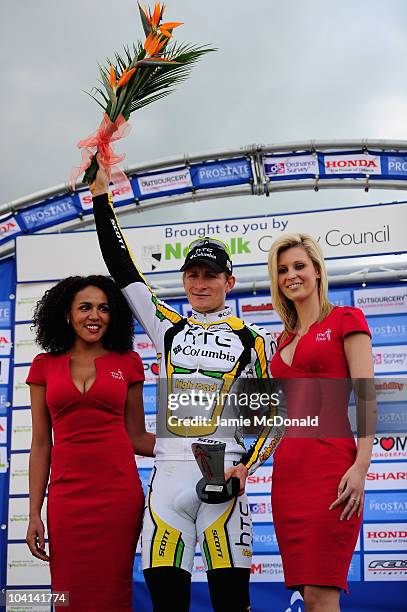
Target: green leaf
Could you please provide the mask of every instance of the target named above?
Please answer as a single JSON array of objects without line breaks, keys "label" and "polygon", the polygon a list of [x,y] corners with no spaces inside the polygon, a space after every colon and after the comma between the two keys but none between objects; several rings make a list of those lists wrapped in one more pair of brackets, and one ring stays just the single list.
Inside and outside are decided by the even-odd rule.
[{"label": "green leaf", "polygon": [[147,37],[151,30],[152,29],[147,19],[146,18],[145,14],[139,3],[138,4],[139,10],[142,23],[144,32],[146,37]]}]

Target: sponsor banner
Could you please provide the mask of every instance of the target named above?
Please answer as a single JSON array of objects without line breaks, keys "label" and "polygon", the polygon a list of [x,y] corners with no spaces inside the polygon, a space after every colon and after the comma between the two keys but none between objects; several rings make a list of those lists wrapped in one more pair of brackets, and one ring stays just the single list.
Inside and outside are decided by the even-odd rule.
[{"label": "sponsor banner", "polygon": [[[232,299],[228,299],[230,300],[225,300],[225,308],[229,307],[230,309],[231,307],[231,316],[238,316],[237,313],[236,300]],[[189,303],[183,303],[182,306],[182,315],[185,317],[191,317],[192,315],[192,309]]]},{"label": "sponsor banner", "polygon": [[195,187],[208,188],[220,187],[230,185],[241,184],[250,182],[253,177],[250,160],[241,157],[240,159],[226,160],[218,162],[197,165],[191,167],[191,174],[193,183]]},{"label": "sponsor banner", "polygon": [[152,469],[154,465],[154,458],[152,457],[145,457],[140,455],[136,455],[135,457],[138,470],[139,469]]},{"label": "sponsor banner", "polygon": [[144,579],[142,571],[142,564],[141,555],[137,553],[134,560],[133,571],[133,581],[136,582],[144,582]]},{"label": "sponsor banner", "polygon": [[407,550],[407,528],[406,524],[400,523],[369,523],[363,525],[364,543],[364,551],[374,551]]},{"label": "sponsor banner", "polygon": [[23,407],[30,406],[30,402],[29,385],[27,385],[25,381],[28,375],[29,370],[29,366],[15,366],[13,372],[13,407]]},{"label": "sponsor banner", "polygon": [[0,444],[7,444],[7,417],[5,416],[1,416],[0,419]]},{"label": "sponsor banner", "polygon": [[138,185],[141,196],[152,196],[165,195],[166,193],[181,190],[189,190],[193,188],[190,172],[188,168],[187,168],[139,176],[137,178]]},{"label": "sponsor banner", "polygon": [[11,353],[11,349],[12,345],[11,340],[11,330],[9,329],[3,329],[5,330],[0,329],[0,356],[9,356]]},{"label": "sponsor banner", "polygon": [[8,407],[9,403],[8,402],[8,387],[6,386],[1,386],[0,389],[0,409],[4,409]]},{"label": "sponsor banner", "polygon": [[397,432],[398,435],[403,435],[407,430],[407,414],[405,402],[401,403],[394,403],[386,402],[378,404],[376,430],[376,434],[388,434],[392,432]]},{"label": "sponsor banner", "polygon": [[268,495],[248,496],[249,505],[252,517],[253,523],[260,523],[271,522],[273,521],[271,501],[270,494]]},{"label": "sponsor banner", "polygon": [[335,154],[323,155],[323,160],[325,172],[326,175],[341,175],[345,174],[380,175],[382,174],[381,159],[379,155],[374,155],[359,153],[340,154]]},{"label": "sponsor banner", "polygon": [[152,361],[143,361],[144,372],[145,376],[145,385],[156,385],[157,381],[159,370],[158,364],[156,360]]},{"label": "sponsor banner", "polygon": [[22,232],[22,228],[20,226],[16,217],[12,216],[6,218],[0,218],[0,243],[9,240],[13,236]]},{"label": "sponsor banner", "polygon": [[251,571],[251,576],[250,578],[251,582],[284,582],[284,575],[281,557],[278,555],[255,555],[252,560]]},{"label": "sponsor banner", "polygon": [[15,326],[14,347],[14,364],[31,363],[36,355],[42,351],[40,347],[35,342],[35,333],[31,326],[33,324],[18,324]]},{"label": "sponsor banner", "polygon": [[[132,187],[130,181],[125,185],[123,187],[117,188],[113,186],[110,187],[110,192],[114,203],[116,203],[128,200],[134,200],[134,195]],[[89,190],[85,190],[78,193],[80,203],[84,211],[92,210],[93,203],[92,202],[92,196]]]},{"label": "sponsor banner", "polygon": [[400,553],[380,554],[377,553],[364,555],[364,581],[405,581],[407,578],[407,553],[401,554]]},{"label": "sponsor banner", "polygon": [[11,325],[11,301],[7,300],[8,301],[0,301],[0,328],[9,328]]},{"label": "sponsor banner", "polygon": [[253,532],[253,552],[256,554],[280,552],[279,551],[277,540],[275,533],[274,526],[270,525],[255,525]]},{"label": "sponsor banner", "polygon": [[139,475],[142,487],[143,487],[144,494],[147,495],[148,491],[148,486],[150,478],[151,473],[151,469],[139,469]]},{"label": "sponsor banner", "polygon": [[399,462],[392,463],[388,462],[383,464],[379,463],[374,463],[370,465],[366,478],[365,486],[366,490],[405,489],[407,488],[407,463]]},{"label": "sponsor banner", "polygon": [[294,176],[312,176],[319,175],[319,171],[318,160],[316,156],[309,154],[305,154],[303,155],[281,156],[265,156],[263,160],[265,174],[271,179],[276,179],[291,178]]},{"label": "sponsor banner", "polygon": [[352,304],[351,291],[349,290],[328,290],[328,298],[330,302],[336,306],[343,306]]},{"label": "sponsor banner", "polygon": [[380,435],[375,436],[372,452],[372,460],[387,460],[402,459],[407,460],[407,438],[406,434],[403,435],[395,433],[390,434]]},{"label": "sponsor banner", "polygon": [[354,305],[362,309],[365,315],[400,314],[407,313],[407,286],[399,286],[395,287],[390,287],[354,290]]},{"label": "sponsor banner", "polygon": [[375,383],[376,395],[377,401],[381,403],[386,402],[403,402],[407,403],[407,377],[395,377],[375,377]]},{"label": "sponsor banner", "polygon": [[7,385],[9,381],[9,372],[10,360],[7,358],[0,358],[0,385]]},{"label": "sponsor banner", "polygon": [[407,348],[406,344],[401,346],[372,347],[374,367],[375,373],[398,372],[402,373],[407,372]]},{"label": "sponsor banner", "polygon": [[28,585],[33,586],[39,585],[41,586],[50,585],[49,563],[43,561],[35,557],[33,557],[26,543],[9,543],[7,549],[7,586],[12,587]]},{"label": "sponsor banner", "polygon": [[281,320],[279,316],[275,311],[272,304],[270,295],[266,295],[264,296],[256,296],[240,298],[238,300],[238,304],[239,316],[246,321],[257,324],[274,323],[281,323]]},{"label": "sponsor banner", "polygon": [[[25,540],[28,523],[29,513],[29,497],[22,498],[10,498],[9,501],[8,530],[8,540]],[[41,513],[42,519],[46,527],[46,513],[47,497],[45,497]]]},{"label": "sponsor banner", "polygon": [[352,558],[348,573],[348,577],[347,578],[349,582],[351,582],[360,581],[361,577],[360,556],[359,554],[355,554]]},{"label": "sponsor banner", "polygon": [[146,334],[138,334],[134,335],[133,350],[139,354],[142,359],[151,358],[156,358],[156,351],[154,343],[150,339]]},{"label": "sponsor banner", "polygon": [[146,431],[150,433],[156,433],[156,414],[146,414],[145,417],[145,423]]},{"label": "sponsor banner", "polygon": [[28,473],[29,453],[13,453],[10,458],[10,487],[9,491],[10,495],[24,495],[29,493],[28,485]]},{"label": "sponsor banner", "polygon": [[6,473],[8,469],[7,452],[7,447],[1,445],[0,450],[0,473]]},{"label": "sponsor banner", "polygon": [[11,425],[12,429],[11,434],[11,451],[30,450],[31,444],[32,427],[31,416],[31,409],[12,410]]},{"label": "sponsor banner", "polygon": [[[229,245],[235,267],[246,265],[266,265],[268,252],[272,243],[284,232],[304,232],[313,235],[320,244],[326,258],[358,257],[364,255],[380,255],[386,253],[402,253],[407,251],[404,228],[407,220],[407,202],[374,206],[276,215],[268,217],[262,216],[187,223],[177,223],[126,229],[126,239],[143,273],[178,272],[184,260],[188,246],[192,240],[206,235],[224,240]],[[39,270],[44,281],[64,277],[72,274],[103,273],[95,232],[74,232],[61,235],[46,234],[17,237],[17,271],[20,282],[38,281]],[[63,243],[63,252],[69,252],[69,259],[50,258],[49,253],[60,251]]]},{"label": "sponsor banner", "polygon": [[388,155],[385,159],[387,158],[387,172],[389,175],[396,176],[399,178],[407,177],[407,157],[401,156],[396,156]]},{"label": "sponsor banner", "polygon": [[21,284],[17,284],[16,295],[16,307],[15,318],[16,322],[25,321],[32,321],[35,307],[37,303],[43,296],[46,291],[52,287],[55,283],[49,283],[35,282],[37,283]]},{"label": "sponsor banner", "polygon": [[252,474],[248,476],[246,486],[246,491],[248,494],[259,493],[271,493],[272,473],[272,467],[260,467]]},{"label": "sponsor banner", "polygon": [[156,389],[153,387],[146,388],[146,386],[143,390],[143,394],[144,412],[147,414],[152,413],[156,413],[156,400],[157,402],[156,394]]},{"label": "sponsor banner", "polygon": [[388,520],[407,521],[407,492],[403,491],[394,491],[396,492],[380,493],[366,493],[364,505],[364,520],[374,521],[379,520]]},{"label": "sponsor banner", "polygon": [[66,198],[60,199],[25,210],[21,211],[20,215],[25,227],[32,232],[48,226],[58,224],[78,216],[78,212],[71,197],[64,197]]},{"label": "sponsor banner", "polygon": [[195,555],[192,570],[192,582],[206,582],[207,580],[205,568],[203,560],[201,555]]},{"label": "sponsor banner", "polygon": [[407,344],[407,314],[403,315],[396,315],[392,317],[385,316],[381,317],[368,317],[368,323],[372,335],[372,341],[374,345]]}]

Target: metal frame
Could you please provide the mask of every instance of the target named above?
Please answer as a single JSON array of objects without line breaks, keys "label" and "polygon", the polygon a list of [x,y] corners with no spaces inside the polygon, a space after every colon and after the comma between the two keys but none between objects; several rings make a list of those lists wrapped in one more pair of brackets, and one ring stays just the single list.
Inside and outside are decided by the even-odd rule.
[{"label": "metal frame", "polygon": [[[361,140],[315,140],[267,145],[249,145],[237,149],[203,152],[174,157],[164,158],[133,165],[123,168],[128,176],[179,166],[187,166],[193,163],[213,161],[236,157],[247,156],[251,158],[255,177],[254,183],[223,188],[209,189],[171,196],[163,196],[141,202],[137,201],[117,209],[115,214],[123,218],[130,214],[164,206],[228,197],[248,195],[270,195],[276,192],[304,190],[341,189],[363,188],[366,192],[372,189],[384,189],[407,190],[407,181],[385,180],[368,177],[333,179],[320,183],[318,175],[311,179],[299,179],[270,182],[264,171],[262,160],[265,154],[288,154],[305,152],[350,151],[348,150],[407,152],[407,141],[395,140]],[[353,262],[354,266],[350,273],[348,263],[343,263],[335,272],[328,263],[329,282],[336,285],[363,282],[382,282],[407,279],[407,255],[394,257],[396,263],[368,265],[365,257]],[[35,203],[60,195],[72,194],[70,184],[64,183],[0,205],[0,216],[28,207]],[[242,274],[235,290],[247,290],[264,289],[268,286],[267,273],[259,272],[254,278],[252,270],[247,281]],[[152,281],[158,293],[169,297],[183,294],[179,279],[160,282],[156,276]],[[59,232],[72,231],[84,229],[93,224],[93,216],[68,221],[53,227]],[[15,240],[0,247],[0,259],[12,255],[15,249]],[[78,189],[85,186],[81,183],[77,183]],[[39,233],[50,231],[46,229]]]}]

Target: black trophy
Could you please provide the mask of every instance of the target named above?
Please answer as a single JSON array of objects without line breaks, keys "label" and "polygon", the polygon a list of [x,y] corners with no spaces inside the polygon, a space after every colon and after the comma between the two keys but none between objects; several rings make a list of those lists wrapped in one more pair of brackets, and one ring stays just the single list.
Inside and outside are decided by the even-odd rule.
[{"label": "black trophy", "polygon": [[240,480],[236,477],[231,477],[226,482],[224,474],[225,470],[224,459],[226,444],[218,441],[211,441],[210,443],[200,442],[191,444],[192,451],[197,462],[203,477],[196,485],[196,489],[199,499],[208,504],[216,504],[226,502],[237,496],[240,490]]}]

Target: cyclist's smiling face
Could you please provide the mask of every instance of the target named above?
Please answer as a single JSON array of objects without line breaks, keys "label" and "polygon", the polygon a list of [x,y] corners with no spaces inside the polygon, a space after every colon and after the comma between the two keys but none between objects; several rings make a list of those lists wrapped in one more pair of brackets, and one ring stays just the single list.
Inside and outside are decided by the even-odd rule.
[{"label": "cyclist's smiling face", "polygon": [[224,272],[216,272],[208,266],[201,264],[189,267],[183,274],[183,282],[185,291],[189,302],[194,310],[203,313],[208,313],[215,312],[224,308],[226,295],[233,287],[235,283],[235,279],[232,275],[228,277]]}]

